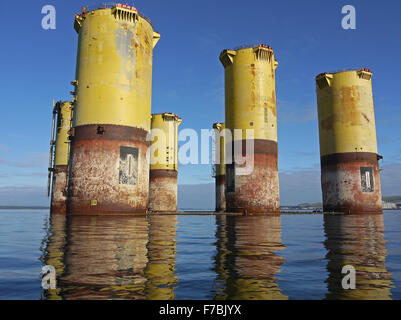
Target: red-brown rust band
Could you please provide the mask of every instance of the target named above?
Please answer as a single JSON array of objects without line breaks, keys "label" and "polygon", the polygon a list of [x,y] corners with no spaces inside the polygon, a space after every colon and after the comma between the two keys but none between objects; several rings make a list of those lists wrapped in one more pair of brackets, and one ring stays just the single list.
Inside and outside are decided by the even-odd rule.
[{"label": "red-brown rust band", "polygon": [[333,206],[327,205],[323,205],[323,212],[333,212],[339,213],[360,214],[381,214],[383,213],[383,209],[375,206],[363,205],[352,204],[348,205],[339,205]]},{"label": "red-brown rust band", "polygon": [[151,169],[149,174],[150,176],[150,178],[157,177],[166,177],[177,178],[178,174],[179,173],[175,170],[163,169]]},{"label": "red-brown rust band", "polygon": [[148,145],[151,143],[146,139],[148,132],[144,129],[132,127],[116,125],[104,124],[94,124],[92,125],[86,125],[78,126],[73,129],[73,136],[71,136],[71,140],[76,140],[74,141],[83,140],[117,140],[134,141],[141,142]]},{"label": "red-brown rust band", "polygon": [[54,166],[53,172],[54,174],[63,173],[67,173],[68,169],[68,165],[58,165]]},{"label": "red-brown rust band", "polygon": [[50,210],[51,214],[66,214],[66,201],[63,201],[59,200],[57,201],[52,201]]},{"label": "red-brown rust band", "polygon": [[[249,140],[253,140],[254,148],[254,153],[257,154],[266,154],[277,155],[278,153],[278,144],[276,141],[261,139],[251,139]],[[248,140],[245,139],[243,140],[234,141],[234,146],[232,149],[233,155],[235,150],[239,148],[240,147],[235,145],[239,143],[241,144],[242,156],[245,156],[248,150],[247,151],[246,145]],[[229,145],[228,147],[225,148],[229,148]]]},{"label": "red-brown rust band", "polygon": [[343,163],[357,162],[362,161],[367,162],[373,164],[371,165],[377,164],[379,157],[376,153],[360,152],[350,152],[348,153],[338,153],[327,155],[321,157],[321,166],[336,165],[334,164]]}]

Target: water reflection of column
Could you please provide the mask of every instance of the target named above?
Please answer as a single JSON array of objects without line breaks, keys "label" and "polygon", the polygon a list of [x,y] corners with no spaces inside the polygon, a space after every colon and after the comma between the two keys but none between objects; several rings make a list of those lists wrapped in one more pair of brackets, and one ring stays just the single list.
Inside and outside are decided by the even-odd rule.
[{"label": "water reflection of column", "polygon": [[49,289],[43,291],[43,298],[50,300],[61,300],[60,289],[58,285],[58,280],[64,272],[64,250],[66,242],[66,215],[54,214],[50,216],[49,222],[49,226],[47,236],[46,246],[43,250],[42,260],[45,265],[49,265],[54,267],[56,272],[56,289]]},{"label": "water reflection of column", "polygon": [[[329,293],[325,296],[328,299],[390,299],[390,289],[391,283],[390,274],[386,271],[385,260],[387,255],[383,233],[384,228],[382,215],[324,215],[324,226],[326,237],[325,246],[328,252],[326,257],[328,261],[327,268],[329,275],[327,280]],[[342,269],[346,265],[350,265],[354,267],[356,271],[356,290],[346,290],[342,288],[342,280],[345,275],[341,273]]]},{"label": "water reflection of column", "polygon": [[177,216],[174,215],[164,216],[159,215],[155,216],[152,215],[148,217],[149,227],[149,241],[147,246],[148,254],[148,264],[145,269],[145,276],[147,280],[145,291],[146,300],[167,300],[174,299],[175,295],[174,291],[176,287],[178,280],[175,274],[176,239]]},{"label": "water reflection of column", "polygon": [[144,299],[144,289],[146,280],[143,274],[147,261],[148,226],[146,217],[106,216],[71,216],[68,222],[68,243],[65,258],[66,270],[61,282],[63,294],[63,298],[70,299]]},{"label": "water reflection of column", "polygon": [[280,216],[256,216],[252,217],[232,216],[216,216],[217,230],[216,234],[217,240],[216,246],[217,250],[215,258],[215,270],[217,274],[217,289],[215,295],[215,299],[255,299],[259,300],[282,299],[287,299],[287,296],[283,295],[274,276],[280,272],[280,266],[284,263],[284,258],[274,253],[283,250],[284,246],[281,242],[281,225]]}]

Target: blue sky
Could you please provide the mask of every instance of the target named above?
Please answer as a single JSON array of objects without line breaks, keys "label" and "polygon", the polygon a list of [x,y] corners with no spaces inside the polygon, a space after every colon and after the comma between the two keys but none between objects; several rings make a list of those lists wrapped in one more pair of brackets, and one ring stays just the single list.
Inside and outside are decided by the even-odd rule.
[{"label": "blue sky", "polygon": [[[279,63],[277,71],[277,97],[280,185],[282,204],[295,204],[302,201],[321,201],[317,112],[314,77],[321,72],[349,68],[367,67],[373,71],[373,88],[379,149],[384,158],[382,175],[383,193],[387,195],[401,194],[401,107],[400,75],[401,71],[401,22],[399,18],[401,2],[397,0],[373,1],[296,1],[292,0],[276,1],[225,1],[137,0],[135,6],[150,17],[161,38],[154,52],[152,112],[172,111],[184,118],[180,129],[191,128],[199,131],[203,128],[210,128],[213,122],[224,121],[224,73],[218,57],[221,50],[244,44],[265,43],[273,47]],[[2,90],[1,100],[2,122],[0,129],[0,204],[45,204],[44,190],[46,183],[52,100],[70,100],[71,82],[75,77],[77,36],[73,28],[74,15],[84,5],[94,5],[99,1],[48,1],[35,1],[3,2],[1,11],[2,47],[0,54],[2,65],[0,83]],[[203,185],[213,183],[210,165],[189,165],[180,167],[179,184]],[[341,7],[347,4],[355,5],[357,18],[356,30],[342,30],[341,25]],[[42,7],[48,4],[54,5],[57,11],[56,31],[41,29]]]}]

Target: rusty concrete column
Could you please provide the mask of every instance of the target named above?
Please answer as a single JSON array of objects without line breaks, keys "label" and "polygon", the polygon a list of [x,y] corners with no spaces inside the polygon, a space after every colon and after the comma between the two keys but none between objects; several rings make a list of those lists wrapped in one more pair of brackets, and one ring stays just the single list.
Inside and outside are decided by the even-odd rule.
[{"label": "rusty concrete column", "polygon": [[[275,88],[275,70],[278,65],[271,47],[264,45],[258,45],[247,47],[242,47],[236,50],[223,50],[219,58],[225,69],[225,125],[232,133],[232,144],[226,139],[226,158],[229,152],[235,152],[237,146],[242,146],[242,155],[246,157],[246,164],[242,164],[233,157],[233,163],[229,164],[229,158],[226,162],[226,201],[227,211],[243,212],[247,214],[257,214],[280,213],[279,194],[277,135],[276,97]],[[253,153],[246,150],[247,142],[254,146]],[[254,167],[248,172],[244,173],[243,166]],[[235,133],[236,129],[242,130],[242,134],[238,137]]]},{"label": "rusty concrete column", "polygon": [[151,94],[153,49],[160,37],[153,29],[151,22],[133,7],[115,5],[114,7],[104,6],[92,11],[85,10],[76,15],[74,27],[79,36],[76,77],[76,93],[74,105],[74,118],[71,136],[71,156],[69,174],[69,196],[67,209],[69,214],[126,214],[139,213],[143,214],[147,211],[149,191],[149,162],[147,155],[149,144],[146,137],[150,130],[151,110]]},{"label": "rusty concrete column", "polygon": [[153,143],[150,149],[150,160],[149,201],[149,210],[155,212],[177,212],[177,188],[178,166],[178,127],[182,121],[176,114],[170,113],[152,114],[151,126]]},{"label": "rusty concrete column", "polygon": [[70,145],[69,144],[68,133],[71,128],[72,116],[72,106],[71,102],[57,102],[54,109],[57,118],[56,123],[56,134],[54,158],[54,164],[52,170],[51,212],[53,214],[66,214],[67,187],[67,182],[68,166]]},{"label": "rusty concrete column", "polygon": [[367,69],[355,70],[319,74],[316,78],[316,85],[319,125],[321,165],[321,179],[324,211],[331,211],[351,213],[382,213],[382,200],[378,160],[382,157],[378,156],[371,78],[373,73]]}]

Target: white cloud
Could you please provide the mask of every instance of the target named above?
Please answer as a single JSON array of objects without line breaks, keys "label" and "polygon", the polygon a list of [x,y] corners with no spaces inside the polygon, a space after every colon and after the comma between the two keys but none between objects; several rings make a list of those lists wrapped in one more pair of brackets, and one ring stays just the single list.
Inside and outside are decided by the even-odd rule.
[{"label": "white cloud", "polygon": [[24,156],[25,161],[17,161],[5,159],[0,159],[0,165],[3,165],[11,167],[24,168],[46,167],[48,162],[48,159],[49,155],[45,153],[33,152],[35,153],[30,153]]}]

